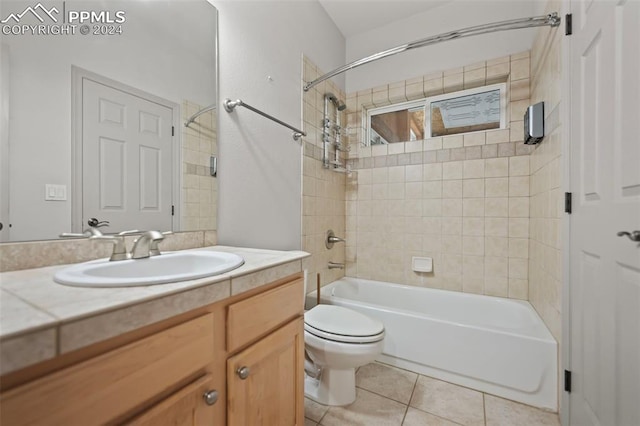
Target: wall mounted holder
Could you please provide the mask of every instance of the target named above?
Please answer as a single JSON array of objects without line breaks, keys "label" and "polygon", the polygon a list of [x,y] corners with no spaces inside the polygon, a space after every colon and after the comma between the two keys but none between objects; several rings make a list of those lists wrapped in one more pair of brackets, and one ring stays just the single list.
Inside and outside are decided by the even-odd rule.
[{"label": "wall mounted holder", "polygon": [[539,103],[529,106],[526,111],[524,117],[524,144],[533,145],[540,143],[544,137],[544,102],[539,102]]}]

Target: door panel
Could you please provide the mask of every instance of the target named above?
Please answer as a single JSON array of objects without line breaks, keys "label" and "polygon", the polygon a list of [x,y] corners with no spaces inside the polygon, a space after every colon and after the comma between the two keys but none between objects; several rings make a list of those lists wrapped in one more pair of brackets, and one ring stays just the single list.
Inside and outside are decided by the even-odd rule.
[{"label": "door panel", "polygon": [[136,94],[84,77],[82,83],[83,217],[82,224],[92,217],[110,222],[109,233],[139,228],[165,230],[172,230],[172,181],[178,174],[173,169],[172,133],[173,113],[172,109]]},{"label": "door panel", "polygon": [[571,183],[575,196],[571,224],[570,258],[571,292],[571,350],[572,392],[570,396],[570,424],[575,425],[634,426],[640,424],[640,406],[637,402],[640,386],[640,244],[618,237],[616,232],[640,230],[640,42],[640,3],[635,1],[578,1],[572,3],[575,30],[570,41],[571,75]]}]

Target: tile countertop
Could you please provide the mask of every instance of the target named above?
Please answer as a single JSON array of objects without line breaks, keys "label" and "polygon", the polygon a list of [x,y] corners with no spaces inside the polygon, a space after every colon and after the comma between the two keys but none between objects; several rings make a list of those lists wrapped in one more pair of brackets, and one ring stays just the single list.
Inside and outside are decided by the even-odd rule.
[{"label": "tile countertop", "polygon": [[[3,364],[16,357],[7,353],[13,342],[27,350],[25,337],[33,338],[39,333],[52,330],[58,333],[55,353],[64,353],[134,329],[235,295],[303,270],[301,260],[310,255],[304,251],[280,251],[222,246],[213,246],[194,250],[219,251],[235,253],[243,257],[245,262],[242,266],[226,273],[201,279],[149,286],[110,288],[86,288],[61,285],[53,282],[53,273],[70,265],[60,265],[34,269],[0,273],[0,335]],[[1,368],[3,374],[9,371],[5,368]]]}]

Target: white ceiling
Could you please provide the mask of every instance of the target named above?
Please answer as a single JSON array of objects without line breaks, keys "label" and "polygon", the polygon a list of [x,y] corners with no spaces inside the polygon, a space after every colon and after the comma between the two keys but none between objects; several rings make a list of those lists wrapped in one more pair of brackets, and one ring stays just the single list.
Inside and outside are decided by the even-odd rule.
[{"label": "white ceiling", "polygon": [[319,0],[320,3],[346,38],[400,19],[406,18],[442,5],[453,0],[367,0]]}]

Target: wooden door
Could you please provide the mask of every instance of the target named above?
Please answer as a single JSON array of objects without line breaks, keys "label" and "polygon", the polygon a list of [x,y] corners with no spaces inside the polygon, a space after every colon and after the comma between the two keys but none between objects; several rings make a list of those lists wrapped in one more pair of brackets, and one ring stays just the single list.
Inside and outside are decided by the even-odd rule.
[{"label": "wooden door", "polygon": [[217,401],[211,404],[212,400],[207,403],[205,399],[205,393],[213,391],[213,378],[211,374],[207,374],[191,383],[156,405],[141,415],[126,423],[127,425],[134,426],[210,426],[214,424],[213,415],[214,413],[212,405],[219,404],[223,404],[223,401]]},{"label": "wooden door", "polygon": [[172,230],[172,180],[179,178],[173,169],[173,109],[155,102],[150,94],[148,99],[137,94],[127,92],[124,87],[116,87],[84,77],[82,83],[82,226],[86,227],[87,220],[93,217],[111,222],[105,232],[117,232],[140,228],[162,230]]},{"label": "wooden door", "polygon": [[[304,345],[303,318],[299,317],[236,355],[227,360],[227,426],[304,426],[304,377],[303,373]],[[246,376],[241,375],[241,371],[246,372]]]},{"label": "wooden door", "polygon": [[640,42],[640,2],[632,0],[572,2],[574,34],[570,36],[571,69],[566,71],[571,81],[571,184],[574,197],[574,208],[571,216],[570,263],[570,305],[572,390],[570,396],[570,424],[582,426],[601,425],[635,426],[640,424],[640,264],[640,244],[616,235],[620,231],[640,230]]}]

